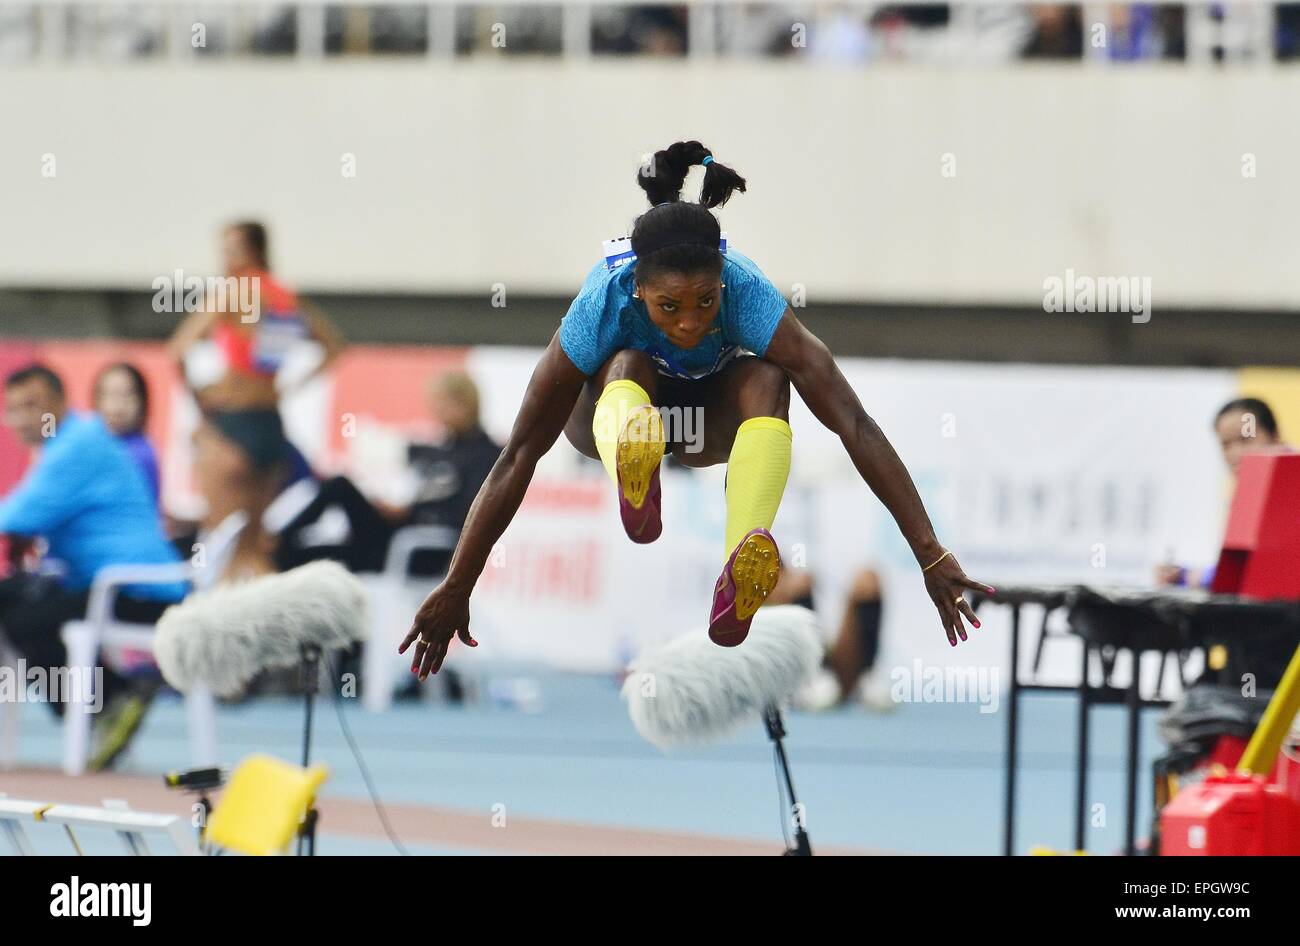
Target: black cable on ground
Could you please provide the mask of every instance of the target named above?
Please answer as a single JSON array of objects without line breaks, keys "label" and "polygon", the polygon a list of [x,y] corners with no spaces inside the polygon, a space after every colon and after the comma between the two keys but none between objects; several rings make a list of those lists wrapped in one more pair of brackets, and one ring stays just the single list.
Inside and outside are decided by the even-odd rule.
[{"label": "black cable on ground", "polygon": [[[381,823],[390,841],[401,856],[410,856],[409,852],[404,846],[394,831],[357,743],[348,725],[343,708],[343,699],[336,686],[331,686],[336,712],[343,735],[353,754]],[[330,656],[331,669],[339,680],[334,656]]]}]

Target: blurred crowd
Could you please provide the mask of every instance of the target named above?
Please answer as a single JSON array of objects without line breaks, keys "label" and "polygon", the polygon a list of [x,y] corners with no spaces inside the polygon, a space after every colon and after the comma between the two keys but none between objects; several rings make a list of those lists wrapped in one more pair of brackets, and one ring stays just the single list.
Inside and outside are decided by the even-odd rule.
[{"label": "blurred crowd", "polygon": [[[1300,55],[1300,3],[1230,2],[1008,3],[719,3],[706,8],[710,16],[694,24],[687,6],[667,4],[591,5],[588,49],[595,54],[682,56],[690,52],[692,42],[705,42],[722,54],[746,56],[801,56],[842,61],[996,62],[1020,59],[1058,59],[1236,61],[1288,60]],[[58,50],[63,56],[125,59],[165,54],[173,42],[190,42],[195,56],[288,55],[298,51],[300,22],[293,4],[189,4],[180,23],[153,4],[60,4],[54,23],[33,4],[0,5],[0,62],[37,55],[44,37],[59,32]],[[322,45],[324,54],[422,54],[434,47],[463,54],[561,54],[565,40],[564,5],[484,3],[457,3],[441,23],[428,5],[331,5],[324,10]],[[190,21],[203,24],[202,46],[194,44]]]},{"label": "blurred crowd", "polygon": [[[256,220],[231,224],[220,234],[225,279],[258,279],[261,305],[252,319],[231,296],[211,295],[179,324],[169,344],[177,369],[193,396],[201,417],[193,435],[193,477],[205,511],[196,521],[178,521],[162,509],[159,458],[147,435],[151,395],[144,373],[127,361],[104,363],[91,387],[91,411],[74,410],[65,379],[44,363],[26,364],[3,377],[4,425],[33,458],[21,481],[0,498],[0,543],[6,548],[0,574],[0,652],[14,652],[31,666],[60,667],[67,663],[61,628],[87,616],[98,579],[117,566],[163,567],[165,574],[148,581],[135,574],[113,599],[113,615],[120,622],[150,624],[190,591],[281,572],[320,559],[338,560],[355,572],[383,572],[394,537],[410,526],[439,535],[402,567],[406,575],[442,575],[473,500],[501,450],[480,426],[478,391],[464,372],[444,370],[428,380],[426,397],[434,439],[408,443],[411,502],[397,506],[370,500],[346,477],[320,474],[288,438],[280,413],[284,394],[331,368],[346,345],[329,320],[271,274],[268,231]],[[109,767],[128,744],[160,683],[155,671],[111,665],[106,659],[90,768]],[[285,385],[281,371],[289,354],[310,341],[321,354],[312,371]],[[196,369],[195,354],[205,354],[218,371]],[[61,715],[64,704],[53,700],[51,710]],[[187,560],[193,569],[176,571]]]}]

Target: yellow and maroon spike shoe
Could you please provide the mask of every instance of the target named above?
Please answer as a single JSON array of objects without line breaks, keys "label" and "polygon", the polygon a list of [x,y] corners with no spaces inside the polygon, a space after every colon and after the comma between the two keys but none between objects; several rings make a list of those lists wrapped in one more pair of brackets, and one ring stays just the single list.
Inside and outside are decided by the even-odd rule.
[{"label": "yellow and maroon spike shoe", "polygon": [[634,542],[645,544],[656,540],[662,532],[660,466],[665,450],[665,440],[661,415],[653,405],[642,405],[630,411],[617,443],[616,461],[621,519],[628,537]]},{"label": "yellow and maroon spike shoe", "polygon": [[709,630],[710,640],[721,646],[735,646],[743,642],[748,635],[753,616],[779,582],[782,564],[775,540],[767,529],[757,528],[747,533],[733,551],[716,585]]}]

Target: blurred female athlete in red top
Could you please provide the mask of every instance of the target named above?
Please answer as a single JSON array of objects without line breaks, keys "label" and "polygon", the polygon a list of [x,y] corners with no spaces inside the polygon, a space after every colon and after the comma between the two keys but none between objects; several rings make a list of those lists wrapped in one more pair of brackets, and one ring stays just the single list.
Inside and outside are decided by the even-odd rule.
[{"label": "blurred female athlete in red top", "polygon": [[233,304],[220,305],[210,298],[202,311],[191,313],[177,329],[169,345],[173,356],[181,361],[196,342],[209,337],[223,353],[226,369],[221,378],[194,391],[201,407],[207,410],[263,410],[276,408],[282,391],[277,389],[276,378],[291,350],[303,341],[312,340],[320,344],[325,352],[319,365],[296,384],[300,385],[328,369],[345,347],[341,336],[327,319],[270,274],[267,230],[258,222],[243,222],[230,225],[223,233],[224,268],[226,277],[257,279],[260,310],[252,321]]}]

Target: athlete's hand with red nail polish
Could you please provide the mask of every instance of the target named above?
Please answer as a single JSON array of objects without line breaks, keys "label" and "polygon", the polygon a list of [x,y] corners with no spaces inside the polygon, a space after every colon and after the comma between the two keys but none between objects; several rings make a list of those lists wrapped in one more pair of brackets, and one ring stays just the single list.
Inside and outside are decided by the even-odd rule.
[{"label": "athlete's hand with red nail polish", "polygon": [[469,631],[469,593],[461,591],[449,583],[445,582],[428,595],[416,615],[409,631],[399,649],[399,653],[405,653],[412,644],[416,645],[411,669],[423,682],[430,673],[436,674],[442,665],[453,637],[458,636],[462,642],[472,647],[478,646]]},{"label": "athlete's hand with red nail polish", "polygon": [[954,555],[948,554],[930,570],[923,573],[926,588],[940,615],[945,632],[952,646],[956,646],[959,638],[964,642],[968,637],[962,618],[978,629],[980,624],[970,604],[964,597],[964,591],[973,590],[987,594],[992,592],[992,588],[986,584],[967,577]]}]

